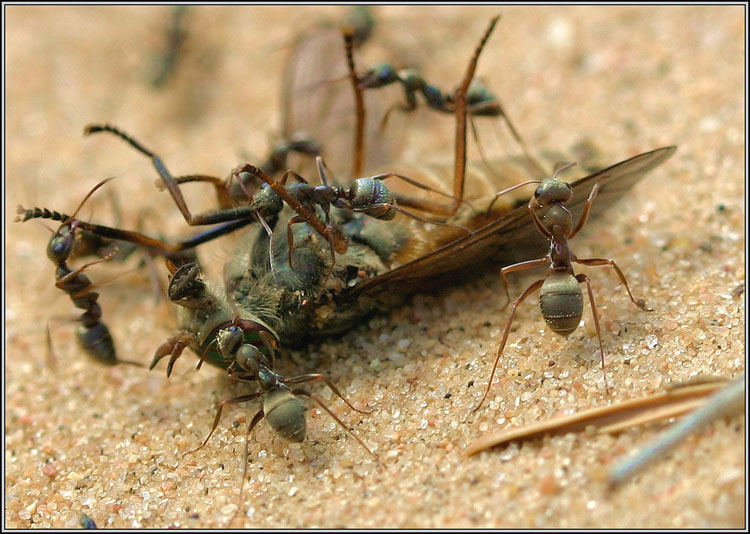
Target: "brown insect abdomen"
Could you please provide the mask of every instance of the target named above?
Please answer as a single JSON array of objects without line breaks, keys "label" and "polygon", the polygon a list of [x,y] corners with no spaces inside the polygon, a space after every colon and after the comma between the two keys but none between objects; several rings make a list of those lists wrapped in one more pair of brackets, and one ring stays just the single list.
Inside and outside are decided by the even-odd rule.
[{"label": "brown insect abdomen", "polygon": [[583,311],[583,299],[581,290],[578,282],[572,274],[566,273],[551,273],[544,282],[540,291],[540,306],[542,315],[553,332],[566,336],[573,332],[579,324]]}]

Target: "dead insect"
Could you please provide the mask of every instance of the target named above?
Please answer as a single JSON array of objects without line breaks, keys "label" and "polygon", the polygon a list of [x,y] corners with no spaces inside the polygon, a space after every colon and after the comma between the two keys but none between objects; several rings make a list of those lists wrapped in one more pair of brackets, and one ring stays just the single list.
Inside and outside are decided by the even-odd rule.
[{"label": "dead insect", "polygon": [[[598,316],[593,292],[589,279],[585,274],[574,274],[572,262],[590,266],[612,266],[626,289],[630,300],[642,310],[651,311],[642,299],[637,300],[633,297],[623,273],[613,260],[601,258],[578,259],[570,249],[568,241],[577,235],[587,222],[591,207],[600,187],[598,182],[594,183],[577,225],[573,228],[573,217],[567,205],[573,197],[573,190],[570,185],[558,179],[557,175],[575,164],[571,163],[559,168],[551,178],[528,181],[498,193],[496,199],[516,188],[531,184],[540,184],[527,206],[537,230],[551,243],[548,255],[540,259],[530,260],[503,267],[500,272],[508,303],[510,299],[506,274],[546,265],[550,266],[547,276],[531,284],[513,303],[511,311],[484,395],[474,410],[478,410],[485,400],[490,389],[499,360],[506,344],[517,306],[535,290],[540,289],[540,309],[547,324],[554,332],[566,337],[578,327],[583,311],[583,296],[579,284],[586,283],[600,349],[602,369],[604,373],[604,353]],[[542,219],[537,215],[537,209],[546,209]],[[607,383],[604,375],[605,389]]]},{"label": "dead insect", "polygon": [[178,268],[168,262],[172,275],[168,292],[171,300],[180,306],[182,323],[186,328],[163,344],[156,353],[151,368],[164,356],[171,355],[166,374],[170,374],[174,363],[186,346],[203,346],[198,368],[205,359],[216,365],[226,368],[231,378],[241,381],[258,383],[259,392],[223,400],[218,405],[214,422],[208,435],[200,446],[186,454],[194,452],[204,447],[218,426],[224,406],[247,402],[260,398],[263,404],[249,423],[247,428],[242,481],[239,500],[241,504],[249,450],[249,437],[256,425],[265,417],[274,432],[287,441],[298,443],[303,441],[306,434],[305,407],[298,397],[306,396],[316,402],[370,454],[375,456],[365,443],[342,422],[321,399],[305,390],[289,386],[307,382],[322,381],[352,409],[361,413],[371,413],[356,408],[345,398],[328,378],[321,374],[309,374],[287,378],[273,370],[275,359],[274,346],[276,342],[264,325],[249,319],[233,316],[226,300],[213,293],[201,279],[199,267],[195,264],[185,264]]},{"label": "dead insect", "polygon": [[[550,243],[537,230],[528,208],[511,209],[526,200],[509,200],[509,196],[493,203],[494,193],[507,182],[518,183],[524,174],[535,171],[526,159],[506,161],[495,167],[507,174],[489,175],[477,167],[466,168],[467,97],[480,52],[496,20],[475,51],[455,98],[456,138],[450,203],[413,198],[393,189],[398,202],[424,213],[444,216],[450,225],[424,231],[424,222],[399,216],[383,226],[361,213],[332,206],[330,217],[348,245],[336,260],[331,273],[330,246],[321,214],[311,214],[305,221],[307,224],[292,224],[292,231],[276,239],[274,228],[289,228],[290,221],[301,213],[290,200],[266,229],[252,229],[245,236],[237,254],[225,266],[224,292],[214,300],[226,309],[238,310],[246,328],[246,342],[265,351],[259,332],[264,331],[267,338],[282,347],[295,347],[314,337],[342,333],[359,324],[368,314],[398,305],[416,291],[429,288],[459,271],[485,261],[499,261],[504,266],[540,254]],[[309,69],[331,60],[330,50],[340,49],[341,35],[329,29],[299,40],[292,51],[285,82],[287,84],[285,132],[308,132],[308,139],[327,139],[326,132],[341,133],[342,129],[332,117],[351,117],[351,101],[335,84],[314,84]],[[180,193],[180,177],[172,177],[156,154],[110,126],[90,126],[89,131],[110,131],[131,144],[151,159],[187,221],[204,223],[228,221],[175,245],[132,232],[101,230],[109,238],[124,240],[171,255],[251,224],[261,209],[252,203],[198,215],[191,215]],[[666,147],[637,156],[575,182],[571,186],[576,196],[567,206],[575,218],[583,209],[581,197],[589,196],[594,183],[598,183],[599,201],[590,210],[593,215],[618,198],[649,171],[671,156],[676,147]],[[186,346],[223,369],[232,365],[210,346],[216,336],[216,328],[238,312],[224,313],[222,320],[202,328],[213,312],[207,307],[204,318],[184,313],[185,306],[179,307],[178,322],[181,329],[193,333],[171,342],[171,349],[160,348],[155,360],[170,353],[172,364]],[[368,135],[366,155],[374,170],[380,161],[392,161],[383,136]],[[405,176],[419,176],[431,189],[446,191],[436,169],[434,173],[412,172],[392,163]],[[339,70],[323,70],[323,80],[336,79],[335,72],[348,71],[343,49]],[[228,187],[217,179],[211,183],[226,193]],[[467,236],[459,227],[468,227],[474,231]],[[378,102],[369,97],[368,111]],[[472,206],[493,206],[485,211]]]}]

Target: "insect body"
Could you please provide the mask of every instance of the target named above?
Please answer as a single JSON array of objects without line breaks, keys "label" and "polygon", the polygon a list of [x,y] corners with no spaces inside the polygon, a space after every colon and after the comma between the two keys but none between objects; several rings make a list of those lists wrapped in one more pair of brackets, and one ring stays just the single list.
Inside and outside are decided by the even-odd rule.
[{"label": "insect body", "polygon": [[[546,277],[531,284],[514,302],[493,367],[485,393],[474,411],[478,410],[486,399],[500,358],[504,349],[517,306],[535,290],[540,289],[540,308],[543,316],[550,329],[556,333],[567,336],[577,328],[583,313],[583,296],[579,284],[586,283],[600,347],[602,369],[604,373],[604,353],[594,295],[588,277],[584,274],[575,274],[572,266],[573,262],[591,266],[611,265],[625,287],[632,302],[642,310],[651,311],[642,300],[634,299],[622,272],[613,260],[597,258],[589,259],[579,259],[571,251],[567,241],[579,233],[586,223],[594,200],[599,190],[599,183],[594,183],[577,225],[573,228],[573,218],[566,205],[573,198],[573,190],[570,185],[559,180],[556,175],[574,164],[569,164],[557,170],[553,177],[541,180],[533,180],[514,187],[535,183],[541,184],[527,206],[537,230],[551,243],[547,257],[521,262],[501,268],[501,279],[510,303],[506,273],[531,269],[546,264],[550,266]],[[546,209],[543,219],[538,218],[537,209]]]},{"label": "insect body", "polygon": [[40,216],[63,222],[50,239],[47,248],[47,256],[56,266],[56,287],[68,294],[76,307],[85,311],[79,318],[81,323],[76,330],[76,339],[88,356],[100,363],[107,365],[115,365],[119,363],[140,364],[117,358],[113,339],[107,326],[102,320],[102,310],[98,300],[99,294],[93,290],[95,286],[83,272],[93,265],[110,260],[115,256],[117,249],[112,250],[99,259],[91,261],[73,270],[67,263],[76,245],[76,235],[85,224],[75,218],[87,199],[98,189],[113,178],[109,178],[100,182],[88,193],[72,216],[41,210],[26,210],[19,205],[17,221],[23,221]]},{"label": "insect body", "polygon": [[[383,63],[364,73],[359,79],[359,87],[363,90],[381,88],[397,83],[401,84],[407,102],[400,107],[405,111],[414,111],[417,107],[417,94],[421,94],[427,106],[434,110],[449,113],[455,113],[455,100],[452,94],[445,93],[435,86],[428,83],[417,70],[410,68],[398,69],[387,63]],[[467,96],[467,110],[470,115],[487,116],[493,117],[501,115],[502,111],[495,95],[479,82],[475,80],[470,87]]]}]

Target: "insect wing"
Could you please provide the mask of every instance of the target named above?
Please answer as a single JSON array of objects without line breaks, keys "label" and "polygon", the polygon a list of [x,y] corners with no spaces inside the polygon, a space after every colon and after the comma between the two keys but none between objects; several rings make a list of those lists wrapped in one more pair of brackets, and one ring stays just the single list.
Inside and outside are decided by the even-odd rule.
[{"label": "insect wing", "polygon": [[[282,82],[283,106],[283,132],[287,139],[302,132],[323,146],[323,156],[328,168],[344,182],[350,177],[351,157],[354,149],[355,111],[354,91],[349,77],[342,28],[335,25],[321,25],[306,32],[296,40],[287,59]],[[386,135],[382,126],[387,110],[387,102],[378,91],[365,91],[363,95],[366,111],[364,155],[366,168],[378,168],[394,160],[404,144],[403,131],[390,124],[387,129],[388,133],[401,131],[401,135]],[[398,122],[400,116],[389,118],[389,123]],[[355,49],[355,58],[359,55]]]},{"label": "insect wing", "polygon": [[[549,243],[535,228],[527,206],[528,198],[514,210],[466,236],[379,276],[364,281],[350,290],[347,296],[354,298],[376,290],[381,293],[408,288],[413,291],[422,284],[434,284],[435,278],[451,274],[482,261],[493,261],[498,268],[516,262],[543,256],[549,248]],[[676,146],[668,146],[638,155],[571,183],[575,195],[568,205],[575,221],[580,217],[587,198],[596,182],[600,184],[599,192],[592,206],[591,216],[595,217],[616,201],[651,170],[660,165],[676,151]],[[387,286],[388,291],[383,292],[383,286]]]}]

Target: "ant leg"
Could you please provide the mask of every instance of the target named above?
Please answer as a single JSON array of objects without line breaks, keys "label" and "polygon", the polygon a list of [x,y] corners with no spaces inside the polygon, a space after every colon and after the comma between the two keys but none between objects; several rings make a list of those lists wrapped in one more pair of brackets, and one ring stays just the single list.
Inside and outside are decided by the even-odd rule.
[{"label": "ant leg", "polygon": [[55,372],[57,368],[57,356],[53,344],[48,320],[45,330],[46,358],[45,358],[48,368]]},{"label": "ant leg", "polygon": [[547,174],[545,170],[531,154],[521,136],[513,124],[507,113],[496,97],[492,102],[485,102],[477,104],[471,107],[468,113],[475,114],[481,114],[485,107],[489,108],[496,106],[498,115],[504,120],[510,131],[512,136],[521,148],[525,158],[534,169],[538,172],[541,177]]},{"label": "ant leg", "polygon": [[321,406],[331,417],[355,439],[368,453],[377,458],[377,454],[376,456],[353,431],[348,428],[317,396],[311,394],[304,390],[299,389],[297,390],[292,390],[292,394],[296,396],[305,396],[311,399]]},{"label": "ant leg", "polygon": [[259,330],[258,334],[262,342],[269,353],[270,357],[270,367],[272,370],[275,366],[275,351],[278,347],[278,345],[273,337],[273,336],[262,330]]},{"label": "ant leg", "polygon": [[274,281],[278,284],[278,271],[276,268],[274,253],[273,236],[273,231],[270,226],[260,212],[255,215],[257,215],[259,221],[263,227],[267,234],[269,239],[268,245],[269,249],[269,264]]},{"label": "ant leg", "polygon": [[[247,164],[241,164],[232,171],[232,175],[234,175],[246,172],[257,177],[269,185],[275,193],[301,217],[306,222],[312,227],[321,235],[325,236],[327,226],[317,217],[315,213],[301,204],[284,186],[288,174],[297,175],[292,171],[288,171],[283,178],[281,182],[273,180],[262,171],[253,165]],[[334,248],[337,253],[342,254],[346,252],[348,248],[348,243],[346,238],[338,229],[334,228],[333,235]]]},{"label": "ant leg", "polygon": [[599,319],[592,288],[588,277],[584,274],[579,274],[574,277],[580,283],[586,283],[593,316],[598,339],[600,346],[601,362],[604,381],[605,391],[608,390],[608,387],[605,369],[605,359],[602,340],[601,339]]},{"label": "ant leg", "polygon": [[575,228],[567,238],[572,239],[583,227],[586,223],[588,219],[590,211],[593,201],[596,196],[598,192],[599,187],[599,183],[595,183],[593,187],[591,192],[585,204],[583,212],[579,221]]},{"label": "ant leg", "polygon": [[195,335],[187,331],[182,331],[171,337],[161,345],[157,349],[148,370],[152,370],[162,358],[169,354],[170,358],[167,368],[167,377],[171,375],[172,369],[175,362],[181,355],[185,348],[187,348],[194,339]]},{"label": "ant leg", "polygon": [[249,424],[246,432],[245,441],[245,446],[243,458],[242,480],[238,500],[238,504],[237,509],[227,524],[229,526],[234,520],[239,512],[240,509],[243,505],[243,494],[246,476],[248,459],[249,459],[249,439],[252,431],[263,418],[265,414],[262,407],[255,415]]},{"label": "ant leg", "polygon": [[296,215],[289,220],[287,226],[288,255],[288,259],[289,267],[293,269],[292,258],[292,254],[294,247],[294,242],[293,233],[291,228],[293,224],[304,222],[307,222],[305,218],[298,215]]},{"label": "ant leg", "polygon": [[504,310],[510,302],[509,288],[507,279],[505,275],[511,272],[515,272],[532,269],[542,265],[549,264],[552,259],[548,256],[543,258],[521,262],[502,268],[500,272],[501,280],[506,293],[507,301],[502,309]]},{"label": "ant leg", "polygon": [[[201,182],[208,183],[214,186],[216,193],[219,206],[225,209],[231,208],[232,204],[230,197],[229,188],[223,179],[208,175],[192,174],[174,177],[173,178],[176,184],[180,185],[186,183]],[[161,191],[167,188],[161,179],[156,179],[155,186]]]},{"label": "ant leg", "polygon": [[[221,416],[222,411],[225,405],[230,404],[236,404],[251,401],[263,394],[260,391],[252,394],[239,396],[221,401],[217,406],[218,408],[212,428],[208,435],[200,446],[190,451],[186,452],[183,456],[194,453],[204,447],[217,427]],[[258,414],[252,421],[257,424],[256,418]],[[258,413],[263,414],[262,410]]]},{"label": "ant leg", "polygon": [[544,279],[541,279],[536,281],[523,292],[513,304],[510,316],[507,323],[504,333],[491,373],[485,393],[477,406],[473,410],[474,413],[479,409],[485,400],[490,390],[496,369],[500,358],[504,349],[510,330],[517,306],[524,300],[534,291],[542,286]]},{"label": "ant leg", "polygon": [[528,204],[528,208],[532,217],[533,222],[538,231],[548,240],[553,241],[553,237],[550,231],[543,225],[538,216],[534,208],[537,204],[533,195]]},{"label": "ant leg", "polygon": [[326,236],[330,245],[331,261],[331,266],[321,284],[320,288],[320,292],[318,298],[322,295],[328,280],[333,272],[336,261],[336,256],[334,247],[332,227],[329,224],[330,231],[327,236]]},{"label": "ant leg", "polygon": [[601,258],[579,259],[574,260],[577,263],[588,266],[604,266],[609,265],[614,268],[620,280],[625,287],[631,301],[643,311],[653,311],[653,309],[647,307],[644,299],[635,299],[630,290],[624,275],[616,264],[614,260]]},{"label": "ant leg", "polygon": [[168,170],[158,155],[143,146],[133,138],[113,126],[105,124],[106,125],[88,125],[84,131],[85,135],[101,132],[109,132],[125,141],[141,153],[150,158],[164,185],[169,191],[174,201],[187,223],[192,226],[213,224],[251,217],[254,213],[253,209],[249,206],[220,210],[192,215],[182,195],[174,176]]},{"label": "ant leg", "polygon": [[350,80],[351,80],[354,92],[356,115],[356,121],[354,143],[354,156],[352,164],[352,176],[359,176],[362,171],[364,160],[364,153],[363,149],[364,145],[365,119],[366,121],[363,93],[360,87],[360,81],[356,71],[353,55],[354,41],[354,31],[350,28],[346,28],[344,32],[345,47]]},{"label": "ant leg", "polygon": [[385,208],[392,209],[401,213],[410,218],[424,223],[455,228],[463,230],[468,233],[471,233],[471,229],[465,226],[439,221],[424,218],[418,215],[400,207],[398,205],[389,203],[384,203],[380,204],[374,204],[370,205],[365,208],[352,208],[352,211],[357,212],[362,212],[366,213],[374,209],[381,208]]},{"label": "ant leg", "polygon": [[[402,195],[394,195],[400,204],[406,206],[440,215],[448,215],[449,207],[431,202]],[[375,180],[384,181],[389,178],[397,178],[420,189],[432,192],[445,197],[451,199],[456,203],[457,199],[459,204],[464,203],[470,205],[467,201],[459,200],[455,197],[447,193],[440,191],[407,176],[396,173],[382,173],[368,178]]]},{"label": "ant leg", "polygon": [[491,21],[470,61],[460,87],[456,92],[455,101],[456,128],[455,141],[454,187],[453,196],[455,200],[447,215],[452,216],[458,209],[463,198],[464,185],[466,166],[467,93],[478,63],[478,59],[492,32],[500,16],[494,16]]},{"label": "ant leg", "polygon": [[308,374],[282,380],[286,384],[296,384],[314,381],[324,381],[329,388],[351,408],[351,409],[360,413],[368,414],[373,412],[356,409],[350,402],[346,400],[346,399],[328,378],[321,374]]},{"label": "ant leg", "polygon": [[[55,286],[56,288],[65,290],[65,287],[69,281],[75,278],[88,268],[96,264],[111,260],[116,255],[117,248],[103,257],[96,260],[93,260],[57,279]],[[88,283],[84,289],[79,293],[71,294],[72,297],[82,296],[94,287],[92,284]]]}]

